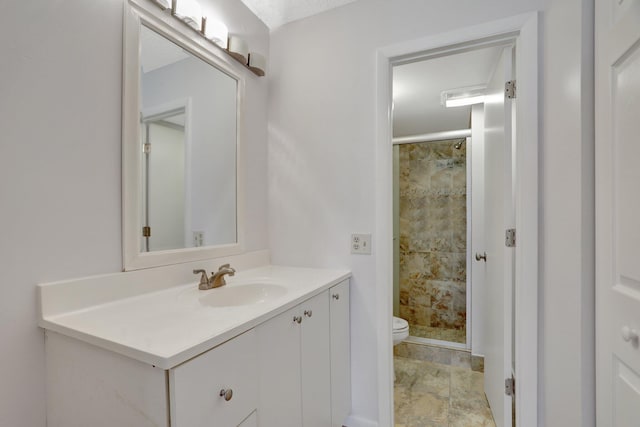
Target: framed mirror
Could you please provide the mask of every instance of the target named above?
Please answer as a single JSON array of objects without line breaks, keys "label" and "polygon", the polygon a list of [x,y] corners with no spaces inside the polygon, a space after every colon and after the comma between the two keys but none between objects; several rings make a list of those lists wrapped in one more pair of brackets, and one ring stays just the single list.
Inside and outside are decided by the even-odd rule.
[{"label": "framed mirror", "polygon": [[241,158],[241,117],[244,81],[228,58],[193,29],[145,0],[129,0],[125,8],[123,79],[123,252],[124,270],[130,270],[193,261],[240,253],[243,249]]}]

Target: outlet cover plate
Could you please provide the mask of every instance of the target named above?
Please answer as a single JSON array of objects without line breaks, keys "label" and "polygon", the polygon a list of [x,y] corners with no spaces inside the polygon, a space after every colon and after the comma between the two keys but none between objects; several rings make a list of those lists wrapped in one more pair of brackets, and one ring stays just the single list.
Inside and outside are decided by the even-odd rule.
[{"label": "outlet cover plate", "polygon": [[371,234],[352,234],[351,237],[350,248],[351,246],[351,253],[354,254],[371,255]]}]

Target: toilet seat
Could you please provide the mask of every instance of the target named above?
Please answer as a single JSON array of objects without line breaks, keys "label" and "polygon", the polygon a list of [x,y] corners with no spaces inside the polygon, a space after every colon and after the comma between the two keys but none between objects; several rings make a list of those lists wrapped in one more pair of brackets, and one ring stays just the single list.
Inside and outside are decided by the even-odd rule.
[{"label": "toilet seat", "polygon": [[396,317],[393,317],[393,323],[392,321],[393,331],[392,337],[393,339],[393,344],[394,346],[400,343],[409,337],[409,327],[408,322],[404,319]]},{"label": "toilet seat", "polygon": [[409,327],[408,322],[404,319],[393,316],[393,333],[402,333],[406,331],[408,331]]}]

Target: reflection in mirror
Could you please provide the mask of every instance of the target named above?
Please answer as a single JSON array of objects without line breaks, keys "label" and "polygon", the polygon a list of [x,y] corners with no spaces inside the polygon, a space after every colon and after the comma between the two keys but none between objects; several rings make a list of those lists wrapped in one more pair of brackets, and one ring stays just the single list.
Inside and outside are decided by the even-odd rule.
[{"label": "reflection in mirror", "polygon": [[236,80],[147,27],[141,25],[140,42],[140,92],[141,100],[140,123],[140,144],[143,155],[140,170],[142,175],[140,220],[142,225],[141,253],[194,247],[231,244],[238,242],[236,180],[237,84]]},{"label": "reflection in mirror", "polygon": [[[177,109],[147,117],[142,116],[143,148],[143,184],[142,188],[143,196],[142,214],[143,218],[143,241],[141,246],[144,252],[182,248],[190,244],[186,239],[185,222],[185,108]],[[155,231],[151,240],[150,229]]]}]

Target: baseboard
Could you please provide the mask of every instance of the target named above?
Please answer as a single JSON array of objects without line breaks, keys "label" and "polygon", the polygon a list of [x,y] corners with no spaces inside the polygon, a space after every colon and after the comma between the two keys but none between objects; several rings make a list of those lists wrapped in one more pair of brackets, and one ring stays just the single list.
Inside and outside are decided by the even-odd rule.
[{"label": "baseboard", "polygon": [[378,423],[374,421],[367,419],[362,418],[355,416],[352,415],[347,418],[343,427],[378,427]]}]

